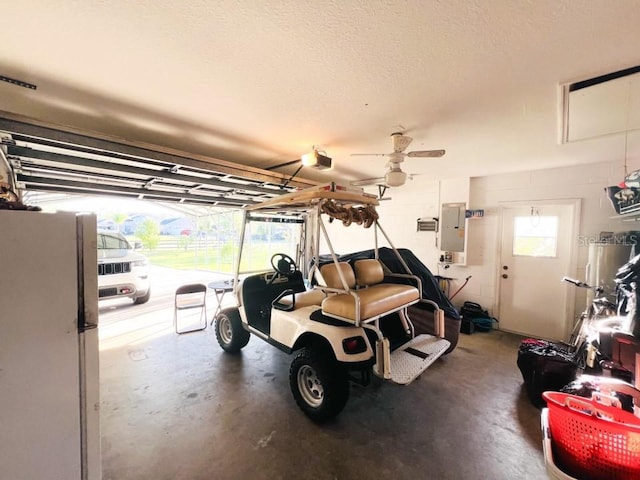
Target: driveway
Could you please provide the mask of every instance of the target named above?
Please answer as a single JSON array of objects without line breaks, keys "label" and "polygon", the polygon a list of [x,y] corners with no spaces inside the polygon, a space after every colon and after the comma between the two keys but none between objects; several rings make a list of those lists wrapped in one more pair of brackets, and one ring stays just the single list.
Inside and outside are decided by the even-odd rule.
[{"label": "driveway", "polygon": [[[213,281],[232,278],[228,275],[206,271],[199,271],[177,270],[164,267],[150,266],[151,298],[146,304],[134,305],[130,299],[118,299],[99,301],[99,334],[101,350],[124,346],[133,346],[154,337],[169,334],[175,334],[173,325],[174,311],[174,297],[176,289],[180,286],[190,283],[202,283],[207,284]],[[210,321],[217,306],[217,301],[214,293],[211,289],[207,295],[207,319]],[[234,303],[233,294],[227,294],[223,301],[223,305],[230,305]],[[183,317],[189,312],[181,312]]]}]

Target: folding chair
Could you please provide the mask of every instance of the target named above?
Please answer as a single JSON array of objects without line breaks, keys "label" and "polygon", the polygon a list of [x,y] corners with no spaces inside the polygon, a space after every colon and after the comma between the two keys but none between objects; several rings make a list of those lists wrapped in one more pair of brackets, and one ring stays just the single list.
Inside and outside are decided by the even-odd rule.
[{"label": "folding chair", "polygon": [[[184,285],[180,287],[176,290],[174,304],[174,326],[177,334],[182,334],[202,330],[207,327],[206,300],[206,295],[207,289],[206,285],[197,283]],[[179,311],[186,310],[195,309],[201,308],[199,322],[196,328],[185,330],[179,330],[178,325],[179,315]]]}]

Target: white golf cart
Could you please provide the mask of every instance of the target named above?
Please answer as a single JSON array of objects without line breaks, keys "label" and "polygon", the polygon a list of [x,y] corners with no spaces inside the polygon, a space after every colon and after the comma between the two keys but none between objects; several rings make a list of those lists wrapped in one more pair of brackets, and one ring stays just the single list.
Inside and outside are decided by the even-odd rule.
[{"label": "white golf cart", "polygon": [[[444,314],[436,303],[423,299],[421,280],[414,276],[378,222],[377,197],[331,184],[286,194],[245,209],[240,252],[235,271],[234,290],[238,305],[221,311],[215,318],[215,333],[220,346],[227,352],[237,352],[245,346],[252,333],[286,353],[296,353],[290,367],[289,380],[294,398],[304,413],[315,421],[324,421],[337,415],[345,406],[349,393],[349,380],[367,384],[371,373],[399,384],[409,384],[449,348],[450,342],[444,338]],[[271,257],[272,270],[239,277],[242,258],[247,252],[248,225],[253,222],[292,223],[300,226],[300,240],[293,253],[277,253]],[[325,219],[331,222],[337,219],[350,228],[372,228],[376,257],[349,262],[339,262],[328,235]],[[415,335],[413,326],[407,315],[407,307],[423,301],[434,306],[434,335]],[[378,232],[384,236],[406,270],[404,274],[391,274],[378,259]],[[320,256],[321,237],[330,254]]]}]

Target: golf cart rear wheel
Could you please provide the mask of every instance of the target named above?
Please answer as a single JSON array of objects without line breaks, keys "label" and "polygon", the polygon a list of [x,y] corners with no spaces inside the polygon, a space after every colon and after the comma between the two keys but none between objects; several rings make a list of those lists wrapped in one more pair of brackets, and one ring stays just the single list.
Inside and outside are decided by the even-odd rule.
[{"label": "golf cart rear wheel", "polygon": [[289,378],[292,393],[300,409],[311,419],[318,422],[322,422],[333,418],[341,412],[347,401],[349,394],[349,386],[346,372],[338,366],[334,359],[321,351],[305,348],[298,353],[291,364]]},{"label": "golf cart rear wheel", "polygon": [[226,309],[219,313],[215,319],[215,332],[217,340],[222,349],[228,352],[233,353],[239,352],[248,342],[250,338],[250,333],[243,328],[241,319],[239,313],[236,309]]}]

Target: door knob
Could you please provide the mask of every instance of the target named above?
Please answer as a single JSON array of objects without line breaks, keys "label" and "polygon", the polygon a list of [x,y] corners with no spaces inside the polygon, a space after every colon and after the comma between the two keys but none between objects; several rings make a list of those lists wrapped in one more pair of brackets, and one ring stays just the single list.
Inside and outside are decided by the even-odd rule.
[{"label": "door knob", "polygon": [[507,274],[503,274],[502,277],[503,278],[505,279],[509,277],[508,276]]},{"label": "door knob", "polygon": [[502,268],[504,269],[502,270],[508,270],[509,267],[506,265],[505,264]]}]

